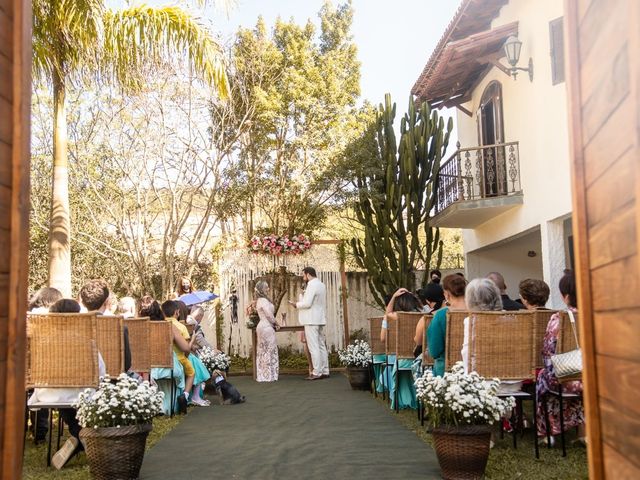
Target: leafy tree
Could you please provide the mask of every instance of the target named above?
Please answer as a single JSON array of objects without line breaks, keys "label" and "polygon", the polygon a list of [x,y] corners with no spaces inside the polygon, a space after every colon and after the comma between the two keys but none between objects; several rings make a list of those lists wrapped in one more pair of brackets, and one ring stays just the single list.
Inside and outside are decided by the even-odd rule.
[{"label": "leafy tree", "polygon": [[237,34],[232,50],[233,68],[230,73],[231,102],[236,110],[236,120],[245,120],[245,127],[237,142],[237,166],[231,179],[244,211],[245,233],[250,236],[262,230],[280,233],[315,233],[322,227],[340,192],[347,187],[349,180],[334,162],[336,156],[353,135],[350,129],[357,114],[356,103],[359,93],[360,67],[357,57],[357,49],[350,34],[353,12],[350,2],[335,8],[327,1],[320,11],[320,32],[310,21],[303,25],[278,19],[270,31],[261,18],[254,29],[241,29]]},{"label": "leafy tree", "polygon": [[33,62],[35,75],[50,85],[53,96],[53,144],[52,195],[49,240],[49,284],[60,289],[66,295],[71,295],[71,278],[67,114],[67,92],[70,82],[95,77],[104,82],[114,81],[126,89],[135,90],[142,86],[142,68],[170,61],[170,56],[186,54],[197,72],[210,84],[215,85],[221,95],[226,94],[227,82],[220,49],[204,27],[190,14],[176,6],[156,8],[142,5],[116,10],[106,8],[104,0],[33,0]]},{"label": "leafy tree", "polygon": [[[387,93],[384,105],[380,104],[375,123],[350,147],[351,157],[365,157],[362,163],[356,162],[359,167],[354,183],[357,188],[357,200],[353,203],[357,221],[363,226],[364,239],[354,238],[351,243],[358,266],[367,270],[370,289],[377,303],[384,307],[384,297],[401,286],[414,291],[416,282],[415,273],[420,265],[429,268],[432,264],[438,268],[442,260],[442,243],[439,238],[439,229],[433,229],[429,224],[429,216],[436,198],[437,175],[441,160],[445,153],[452,128],[452,119],[446,125],[443,119],[425,103],[418,106],[410,99],[407,113],[402,117],[400,127],[400,139],[397,143],[394,123],[396,107]],[[432,263],[434,253],[437,260]]]}]

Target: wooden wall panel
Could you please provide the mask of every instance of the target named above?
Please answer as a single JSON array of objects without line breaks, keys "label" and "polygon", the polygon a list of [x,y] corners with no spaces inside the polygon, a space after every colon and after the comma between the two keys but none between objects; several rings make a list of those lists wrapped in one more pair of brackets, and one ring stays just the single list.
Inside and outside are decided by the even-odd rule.
[{"label": "wooden wall panel", "polygon": [[585,406],[589,439],[590,478],[640,478],[640,324],[640,259],[639,255],[640,223],[640,136],[640,3],[635,0],[565,0],[567,62],[573,185],[575,249],[577,253],[577,270],[581,335],[584,365]]},{"label": "wooden wall panel", "polygon": [[[606,221],[617,211],[635,200],[635,191],[634,166],[630,161],[634,152],[629,145],[624,155],[616,160],[590,187],[586,193],[586,203],[589,227],[593,228]],[[618,193],[615,195],[609,195],[613,191]]]},{"label": "wooden wall panel", "polygon": [[16,479],[21,477],[24,423],[25,326],[28,273],[27,256],[28,245],[30,132],[31,60],[31,13],[29,0],[0,0],[0,342],[0,479]]}]

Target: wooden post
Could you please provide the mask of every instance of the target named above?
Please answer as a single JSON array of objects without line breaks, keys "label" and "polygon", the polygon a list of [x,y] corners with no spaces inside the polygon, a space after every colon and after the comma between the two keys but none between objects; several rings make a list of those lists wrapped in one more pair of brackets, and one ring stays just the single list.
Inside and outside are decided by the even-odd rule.
[{"label": "wooden post", "polygon": [[347,278],[345,268],[344,260],[341,259],[340,267],[341,279],[341,292],[343,311],[344,333],[344,348],[348,345],[350,337],[349,324],[348,304],[347,293]]},{"label": "wooden post", "polygon": [[23,451],[25,392],[24,387],[25,369],[26,314],[28,279],[29,209],[31,63],[31,9],[29,0],[0,0],[0,27],[4,41],[0,45],[0,302],[2,308],[0,315],[0,441],[2,452],[0,459],[0,479],[21,479]]}]

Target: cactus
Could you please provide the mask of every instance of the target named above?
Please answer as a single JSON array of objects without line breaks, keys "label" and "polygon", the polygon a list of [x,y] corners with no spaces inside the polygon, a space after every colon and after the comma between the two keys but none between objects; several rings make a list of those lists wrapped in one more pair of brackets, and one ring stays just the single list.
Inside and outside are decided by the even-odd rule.
[{"label": "cactus", "polygon": [[384,307],[384,296],[401,287],[414,290],[416,286],[415,271],[420,268],[438,268],[442,260],[442,244],[438,229],[429,226],[429,214],[436,200],[438,171],[447,146],[452,128],[452,120],[447,121],[446,129],[444,119],[425,102],[417,108],[411,97],[408,110],[401,120],[399,145],[397,144],[394,126],[396,107],[387,93],[384,104],[379,106],[376,117],[375,129],[372,133],[375,137],[375,156],[370,163],[357,171],[356,180],[358,195],[354,208],[357,220],[364,228],[364,240],[352,239],[351,244],[357,264],[368,272],[369,287],[377,303]]}]

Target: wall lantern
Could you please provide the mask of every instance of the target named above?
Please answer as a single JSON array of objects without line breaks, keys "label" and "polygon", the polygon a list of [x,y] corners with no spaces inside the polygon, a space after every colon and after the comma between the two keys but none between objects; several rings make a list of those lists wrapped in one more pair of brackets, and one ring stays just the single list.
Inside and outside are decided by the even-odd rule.
[{"label": "wall lantern", "polygon": [[525,71],[529,73],[530,81],[533,81],[533,65],[532,58],[529,57],[528,68],[518,67],[516,66],[519,60],[521,51],[522,43],[517,37],[512,35],[506,41],[503,48],[508,62],[511,67],[506,69],[505,73],[510,74],[515,79],[516,79],[518,71]]}]

